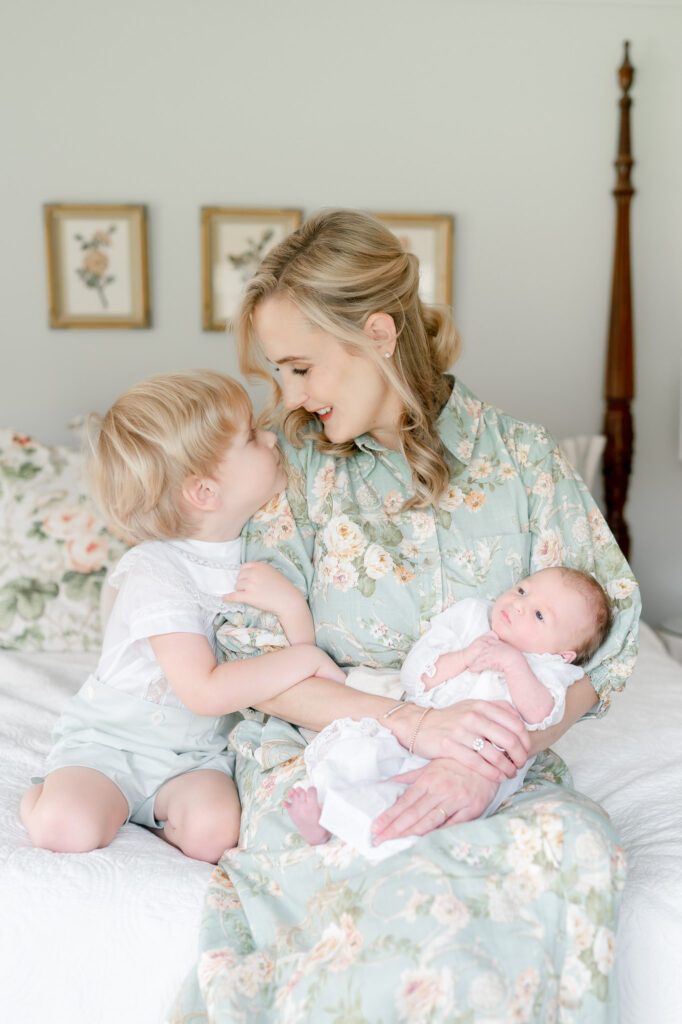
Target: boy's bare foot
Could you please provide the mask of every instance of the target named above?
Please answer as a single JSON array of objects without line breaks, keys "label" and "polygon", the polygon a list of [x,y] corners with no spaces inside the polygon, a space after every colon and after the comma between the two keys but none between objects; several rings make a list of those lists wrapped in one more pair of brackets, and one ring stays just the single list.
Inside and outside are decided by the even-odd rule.
[{"label": "boy's bare foot", "polygon": [[331,833],[318,824],[321,810],[317,797],[316,789],[312,787],[305,789],[298,787],[293,787],[287,794],[284,800],[284,804],[292,820],[308,843],[312,845],[324,844],[330,837]]}]

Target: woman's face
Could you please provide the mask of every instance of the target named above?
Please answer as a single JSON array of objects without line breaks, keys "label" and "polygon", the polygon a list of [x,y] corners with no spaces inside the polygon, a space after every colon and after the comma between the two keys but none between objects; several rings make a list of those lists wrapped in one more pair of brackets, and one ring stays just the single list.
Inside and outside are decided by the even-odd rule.
[{"label": "woman's face", "polygon": [[[353,354],[332,335],[309,323],[302,312],[286,296],[274,295],[263,301],[254,312],[254,325],[268,359],[276,367],[286,410],[302,408],[315,415],[323,423],[326,436],[333,443],[343,443],[368,433],[388,448],[398,448],[398,428],[402,407],[398,394],[368,356]],[[365,332],[382,356],[387,352],[392,355],[395,344],[393,321],[383,313],[368,318]]]}]

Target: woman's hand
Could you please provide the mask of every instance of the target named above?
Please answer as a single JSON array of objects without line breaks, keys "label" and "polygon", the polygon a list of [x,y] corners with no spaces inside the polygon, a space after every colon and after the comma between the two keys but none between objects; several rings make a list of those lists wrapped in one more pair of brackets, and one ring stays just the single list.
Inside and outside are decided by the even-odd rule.
[{"label": "woman's hand", "polygon": [[475,819],[483,813],[495,795],[497,784],[465,769],[458,762],[445,758],[438,758],[421,768],[394,777],[391,781],[409,783],[408,788],[391,807],[377,818],[371,827],[377,844],[389,839],[413,835],[423,835],[441,827]]},{"label": "woman's hand", "polygon": [[[519,713],[506,701],[464,700],[444,709],[433,710],[423,719],[416,736],[413,748],[415,752],[426,758],[448,758],[458,762],[460,766],[496,783],[514,775],[517,769],[526,763],[530,746],[529,735]],[[414,733],[424,709],[414,705],[406,705],[405,709],[394,714],[383,723],[389,727],[401,744],[409,749]],[[474,748],[473,743],[478,737],[484,741],[481,750]]]}]

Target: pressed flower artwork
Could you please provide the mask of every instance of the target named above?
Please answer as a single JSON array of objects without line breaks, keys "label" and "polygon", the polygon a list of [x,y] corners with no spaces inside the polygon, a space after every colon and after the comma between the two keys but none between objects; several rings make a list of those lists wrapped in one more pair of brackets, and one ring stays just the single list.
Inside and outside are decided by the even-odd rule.
[{"label": "pressed flower artwork", "polygon": [[146,229],[146,211],[144,206],[67,205],[67,204],[45,206],[50,322],[51,327],[147,327],[150,322]]},{"label": "pressed flower artwork", "polygon": [[398,238],[404,250],[418,256],[420,266],[420,281],[419,292],[421,300],[428,304],[452,305],[454,219],[452,215],[405,213],[373,213],[375,217],[383,222]]},{"label": "pressed flower artwork", "polygon": [[301,211],[285,209],[241,209],[205,207],[202,212],[203,308],[203,329],[208,330],[225,330],[235,313],[245,286],[268,251],[301,224]]},{"label": "pressed flower artwork", "polygon": [[116,280],[115,276],[108,272],[110,265],[110,256],[106,250],[112,247],[117,224],[112,223],[105,232],[100,229],[96,230],[88,238],[79,233],[74,234],[74,239],[79,243],[83,256],[81,266],[77,267],[75,272],[82,282],[84,286],[95,290],[103,309],[108,309],[106,293],[107,286],[114,284]]}]

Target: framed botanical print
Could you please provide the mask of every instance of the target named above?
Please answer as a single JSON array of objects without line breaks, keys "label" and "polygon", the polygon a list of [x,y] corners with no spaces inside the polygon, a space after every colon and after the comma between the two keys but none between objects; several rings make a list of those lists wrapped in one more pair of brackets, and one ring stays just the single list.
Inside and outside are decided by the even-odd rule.
[{"label": "framed botanical print", "polygon": [[399,239],[404,249],[415,254],[419,258],[420,268],[420,297],[425,304],[442,305],[452,305],[453,253],[454,223],[452,215],[443,215],[374,213]]},{"label": "framed botanical print", "polygon": [[50,326],[54,328],[142,328],[150,326],[150,313],[146,207],[142,205],[47,204],[44,208],[46,243]]},{"label": "framed botanical print", "polygon": [[302,223],[301,210],[260,208],[250,209],[203,207],[201,213],[202,253],[202,321],[204,330],[221,331],[230,325],[236,311],[245,286],[265,254]]}]

